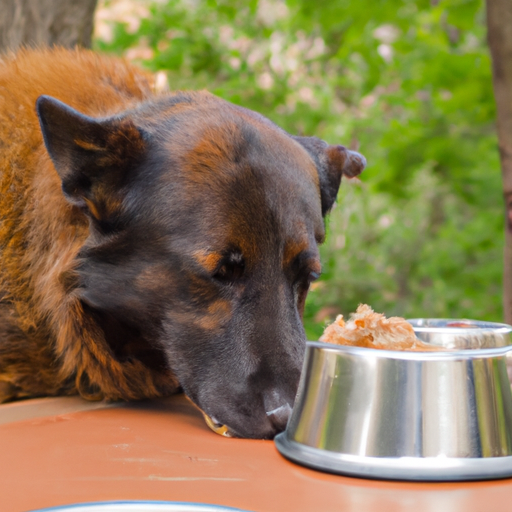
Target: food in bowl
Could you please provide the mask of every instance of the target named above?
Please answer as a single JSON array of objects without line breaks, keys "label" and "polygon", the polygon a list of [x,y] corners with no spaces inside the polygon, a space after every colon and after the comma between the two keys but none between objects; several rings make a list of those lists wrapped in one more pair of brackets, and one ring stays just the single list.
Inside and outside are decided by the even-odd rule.
[{"label": "food in bowl", "polygon": [[338,315],[335,321],[326,328],[319,341],[341,345],[359,346],[369,348],[391,350],[434,351],[444,350],[442,347],[430,345],[417,339],[411,324],[401,317],[394,317],[386,318],[384,314],[375,313],[371,307],[365,304],[360,304],[355,313],[350,314],[349,320],[345,322],[343,315]]}]

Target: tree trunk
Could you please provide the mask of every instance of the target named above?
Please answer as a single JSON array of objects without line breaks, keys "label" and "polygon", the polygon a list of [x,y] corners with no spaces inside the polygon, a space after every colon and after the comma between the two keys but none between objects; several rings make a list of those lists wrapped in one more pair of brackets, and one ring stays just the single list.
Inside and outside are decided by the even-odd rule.
[{"label": "tree trunk", "polygon": [[79,46],[90,47],[93,27],[93,16],[97,0],[0,0],[0,52],[15,50],[21,46],[46,46],[59,45],[67,47]]},{"label": "tree trunk", "polygon": [[497,127],[505,204],[505,241],[503,291],[504,316],[507,323],[512,324],[512,0],[487,0],[487,19],[488,39],[493,65],[493,77],[494,91],[497,108]]}]

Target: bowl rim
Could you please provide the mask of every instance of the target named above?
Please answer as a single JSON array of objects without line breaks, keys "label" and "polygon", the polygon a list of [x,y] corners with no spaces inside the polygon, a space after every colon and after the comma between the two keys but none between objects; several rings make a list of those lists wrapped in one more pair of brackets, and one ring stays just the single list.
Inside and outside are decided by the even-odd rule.
[{"label": "bowl rim", "polygon": [[[451,360],[489,358],[505,356],[512,348],[512,336],[511,343],[502,347],[469,349],[456,349],[433,351],[388,350],[346,345],[338,345],[321,341],[306,341],[309,347],[342,353],[348,353],[355,356],[420,361]],[[424,333],[443,334],[455,332],[460,335],[475,333],[475,328],[469,328],[453,326],[434,327],[428,326],[415,326],[415,322],[425,321],[438,322],[466,322],[477,326],[477,330],[482,333],[495,333],[501,335],[512,334],[512,325],[501,323],[478,320],[456,318],[430,318],[426,317],[406,319],[413,327],[416,332]]]},{"label": "bowl rim", "polygon": [[425,325],[415,325],[416,322],[426,321],[433,322],[444,322],[448,323],[455,322],[473,324],[480,332],[489,333],[494,332],[498,334],[503,334],[512,333],[512,326],[508,324],[504,323],[491,322],[478,320],[466,319],[440,318],[412,318],[405,320],[412,325],[415,331],[420,332],[442,333],[455,332],[458,334],[470,334],[475,332],[475,328],[470,328],[455,326],[440,326],[436,327]]},{"label": "bowl rim", "polygon": [[355,346],[341,345],[318,341],[307,341],[306,345],[309,350],[314,349],[330,352],[340,355],[347,354],[358,357],[362,357],[366,358],[373,357],[385,359],[393,359],[417,361],[456,360],[461,360],[487,358],[494,358],[504,356],[512,349],[512,344],[501,347],[478,349],[464,349],[440,351],[418,351],[396,350],[379,349]]}]

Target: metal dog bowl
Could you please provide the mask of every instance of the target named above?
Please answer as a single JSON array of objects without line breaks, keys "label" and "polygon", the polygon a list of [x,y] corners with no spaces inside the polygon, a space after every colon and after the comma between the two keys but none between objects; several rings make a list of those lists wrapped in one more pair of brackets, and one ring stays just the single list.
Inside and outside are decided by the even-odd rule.
[{"label": "metal dog bowl", "polygon": [[286,457],[301,464],[330,472],[374,478],[433,481],[490,479],[512,476],[512,394],[506,366],[506,355],[512,348],[512,326],[468,320],[410,319],[418,339],[440,347],[439,351],[418,352],[382,350],[308,342],[303,372],[295,404],[286,431],[278,435],[275,440],[278,450]]}]

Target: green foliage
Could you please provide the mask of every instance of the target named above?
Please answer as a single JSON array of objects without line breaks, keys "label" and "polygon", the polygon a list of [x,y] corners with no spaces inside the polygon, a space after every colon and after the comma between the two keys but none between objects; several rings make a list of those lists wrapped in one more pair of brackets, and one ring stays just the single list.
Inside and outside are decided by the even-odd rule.
[{"label": "green foliage", "polygon": [[123,23],[114,24],[110,40],[96,39],[96,48],[103,51],[144,56],[141,63],[155,72],[165,72],[171,89],[206,88],[228,100],[261,112],[291,133],[311,135],[360,149],[370,162],[360,181],[343,182],[337,205],[329,220],[329,236],[322,250],[324,269],[322,278],[309,295],[305,316],[306,333],[313,339],[321,333],[324,323],[340,312],[348,314],[362,301],[387,314],[433,317],[466,317],[499,321],[501,317],[502,231],[502,203],[498,153],[494,125],[495,110],[491,80],[490,59],[485,41],[484,8],[482,0],[358,0],[286,0],[171,0],[150,3],[149,11],[136,30]]}]

